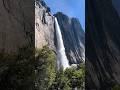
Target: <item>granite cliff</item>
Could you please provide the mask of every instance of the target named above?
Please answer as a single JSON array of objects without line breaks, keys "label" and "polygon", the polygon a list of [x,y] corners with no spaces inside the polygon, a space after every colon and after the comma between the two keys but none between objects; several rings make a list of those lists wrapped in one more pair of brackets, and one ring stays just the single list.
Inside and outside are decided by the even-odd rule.
[{"label": "granite cliff", "polygon": [[20,48],[28,46],[33,46],[34,42],[34,35],[35,37],[34,30],[34,11],[36,11],[32,8],[34,8],[33,2],[34,3],[32,0],[30,1],[31,0],[26,0],[25,2],[22,0],[17,0],[19,1],[13,0],[14,1],[8,0],[1,0],[0,3],[1,10],[0,11],[0,20],[1,24],[0,25],[0,53],[10,53],[15,54],[19,49]]},{"label": "granite cliff", "polygon": [[66,50],[65,48],[69,61],[70,59],[70,63],[80,63],[80,60],[83,61],[85,60],[84,53],[85,55],[85,48],[84,50],[85,42],[85,35],[83,30],[78,19],[74,18],[71,18],[66,15],[62,14],[64,13],[59,12],[55,14],[55,17],[57,17],[59,24],[60,25],[63,38],[64,43]]},{"label": "granite cliff", "polygon": [[48,45],[50,48],[55,50],[54,47],[55,49],[54,44],[54,17],[50,12],[50,8],[48,7],[47,6],[44,1],[40,0],[36,1],[38,0],[36,0],[35,5],[35,47],[40,48],[41,48],[45,45]]},{"label": "granite cliff", "polygon": [[[86,5],[87,10],[86,17],[86,49],[85,47],[86,53],[86,90],[111,90],[111,88],[115,85],[119,85],[120,83],[120,19],[119,15],[117,11],[114,7],[112,1],[112,0],[87,0]],[[114,3],[115,1],[115,0],[113,1]]]},{"label": "granite cliff", "polygon": [[62,14],[64,13],[58,12],[57,14],[53,15],[51,14],[50,9],[45,3],[44,1],[40,0],[41,1],[36,1],[35,8],[35,37],[36,39],[35,44],[37,48],[41,48],[42,46],[47,45],[53,50],[56,52],[56,37],[54,23],[54,17],[57,17],[59,25],[60,25],[61,30],[62,34],[65,47],[66,53],[70,63],[71,64],[79,63],[84,60],[84,54],[85,50],[84,47],[85,43],[84,40],[85,38],[83,29],[82,29],[78,19],[74,18],[71,18],[66,15]]}]

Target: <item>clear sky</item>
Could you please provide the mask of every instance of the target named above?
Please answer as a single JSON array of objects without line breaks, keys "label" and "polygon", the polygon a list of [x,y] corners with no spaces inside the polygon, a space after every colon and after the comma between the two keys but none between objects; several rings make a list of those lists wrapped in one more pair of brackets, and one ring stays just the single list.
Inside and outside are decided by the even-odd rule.
[{"label": "clear sky", "polygon": [[44,0],[46,3],[51,9],[51,11],[53,14],[57,12],[62,12],[67,15],[71,17],[75,17],[78,18],[81,24],[81,25],[85,31],[85,0]]}]

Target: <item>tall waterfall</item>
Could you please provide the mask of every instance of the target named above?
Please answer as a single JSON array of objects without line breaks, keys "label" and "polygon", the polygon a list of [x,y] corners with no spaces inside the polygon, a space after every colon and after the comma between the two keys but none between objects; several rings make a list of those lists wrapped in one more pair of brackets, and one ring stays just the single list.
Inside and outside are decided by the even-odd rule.
[{"label": "tall waterfall", "polygon": [[61,31],[56,17],[55,18],[55,27],[56,31],[57,43],[57,63],[58,71],[60,68],[67,69],[65,68],[69,67],[69,65],[68,60],[65,53],[65,50],[62,37]]}]

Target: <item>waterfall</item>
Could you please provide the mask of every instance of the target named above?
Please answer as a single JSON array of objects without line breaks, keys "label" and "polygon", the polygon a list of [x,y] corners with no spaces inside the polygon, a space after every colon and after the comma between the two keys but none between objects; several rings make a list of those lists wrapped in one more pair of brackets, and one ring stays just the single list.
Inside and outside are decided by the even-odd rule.
[{"label": "waterfall", "polygon": [[61,31],[56,17],[55,18],[55,27],[56,31],[57,43],[57,64],[58,70],[61,68],[65,69],[69,67],[68,59],[67,58],[65,53],[65,49],[62,37]]}]

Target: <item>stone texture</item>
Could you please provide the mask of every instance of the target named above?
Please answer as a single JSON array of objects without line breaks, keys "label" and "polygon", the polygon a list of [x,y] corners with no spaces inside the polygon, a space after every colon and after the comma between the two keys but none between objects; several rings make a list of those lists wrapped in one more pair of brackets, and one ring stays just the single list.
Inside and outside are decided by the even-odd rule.
[{"label": "stone texture", "polygon": [[56,52],[56,46],[57,48],[56,41],[56,37],[54,25],[54,16],[56,16],[58,20],[58,22],[60,26],[63,38],[64,44],[66,49],[66,53],[69,60],[70,64],[80,63],[82,60],[83,62],[85,51],[84,47],[85,43],[84,38],[85,40],[84,32],[81,27],[80,23],[79,23],[78,19],[74,18],[70,18],[67,16],[61,13],[58,13],[54,15],[51,14],[50,9],[45,3],[44,1],[40,0],[41,1],[36,1],[35,8],[35,45],[37,48],[41,48],[43,46],[48,44],[49,47]]},{"label": "stone texture", "polygon": [[86,5],[87,10],[86,17],[86,42],[86,49],[85,47],[86,53],[86,90],[111,90],[111,87],[115,85],[116,84],[120,84],[120,18],[115,8],[114,8],[111,0],[87,0]]},{"label": "stone texture", "polygon": [[[34,50],[35,42],[34,43],[35,39],[34,22],[35,22],[34,13],[35,9],[34,4],[34,0],[0,0],[0,90],[34,90],[34,80],[35,74],[34,76],[35,60],[35,54],[33,50]],[[32,51],[31,49],[32,47]]]},{"label": "stone texture", "polygon": [[33,10],[34,6],[33,3],[34,3],[33,1],[25,0],[26,1],[22,0],[0,0],[0,9],[1,7],[0,14],[0,23],[1,21],[0,28],[0,52],[11,53],[17,53],[15,52],[19,50],[18,49],[23,47],[25,46],[29,46],[34,43],[34,35],[35,37],[34,32],[34,17],[33,19],[34,13],[34,8]]},{"label": "stone texture", "polygon": [[[56,41],[54,23],[54,16],[51,14],[50,9],[44,2],[43,0],[35,0],[35,13],[34,12],[33,7],[34,9],[34,5],[32,5],[34,2],[27,0],[17,0],[19,1],[13,0],[1,0],[0,3],[1,12],[0,13],[0,22],[2,22],[0,25],[0,52],[11,53],[16,53],[19,49],[20,48],[28,46],[32,46],[38,48],[42,48],[42,46],[47,45],[53,50],[56,51],[56,47],[55,43]],[[84,49],[84,32],[83,32],[79,22],[78,20],[74,18],[70,18],[62,14],[60,14],[61,16],[58,15],[58,21],[60,25],[62,32],[64,42],[66,49],[67,56],[70,61],[70,63],[79,63],[82,59],[81,57],[85,56],[82,54],[85,50]],[[33,19],[34,13],[35,15],[35,20],[34,22],[34,17]],[[66,25],[62,24],[63,21],[63,23],[67,22]],[[62,19],[60,22],[59,18],[63,18]],[[64,17],[65,19],[67,21],[64,21]],[[34,30],[35,28],[35,32]],[[35,42],[35,46],[34,44]]]},{"label": "stone texture", "polygon": [[50,48],[55,50],[54,41],[54,17],[51,13],[50,10],[42,0],[38,1],[36,1],[35,4],[35,47],[37,48],[41,48],[45,45],[49,45]]},{"label": "stone texture", "polygon": [[61,30],[63,38],[64,43],[67,56],[70,61],[71,64],[77,63],[81,63],[79,62],[84,61],[85,57],[84,58],[85,54],[85,48],[84,50],[85,40],[84,42],[85,38],[85,34],[80,24],[79,20],[75,18],[71,18],[67,16],[60,12],[58,12],[58,13],[54,15],[57,17],[59,25],[60,25]]}]

